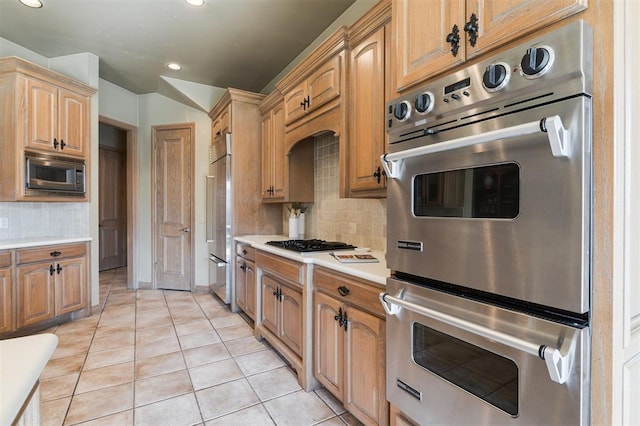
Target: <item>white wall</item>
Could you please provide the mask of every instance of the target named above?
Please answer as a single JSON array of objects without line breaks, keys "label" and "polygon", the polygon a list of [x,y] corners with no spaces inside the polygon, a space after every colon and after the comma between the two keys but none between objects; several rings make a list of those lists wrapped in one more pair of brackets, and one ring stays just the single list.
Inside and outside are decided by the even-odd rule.
[{"label": "white wall", "polygon": [[208,269],[209,265],[207,247],[205,236],[205,177],[208,171],[208,149],[211,139],[211,121],[208,115],[203,112],[184,105],[158,94],[139,95],[139,130],[138,139],[139,175],[138,226],[137,235],[140,249],[139,254],[139,281],[144,284],[152,282],[153,267],[152,256],[152,242],[151,205],[152,201],[151,184],[152,142],[151,127],[155,125],[186,123],[195,123],[195,138],[192,142],[195,146],[195,172],[193,178],[193,183],[195,202],[195,227],[192,233],[195,243],[195,250],[193,254],[195,261],[195,286],[208,286]]}]

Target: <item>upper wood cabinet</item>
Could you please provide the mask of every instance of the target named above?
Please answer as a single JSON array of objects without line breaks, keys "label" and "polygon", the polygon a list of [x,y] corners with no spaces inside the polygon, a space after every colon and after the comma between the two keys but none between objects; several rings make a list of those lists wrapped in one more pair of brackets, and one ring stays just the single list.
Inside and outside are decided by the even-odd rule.
[{"label": "upper wood cabinet", "polygon": [[37,150],[49,153],[53,152],[72,156],[83,157],[87,154],[88,136],[87,130],[88,124],[88,97],[71,92],[31,78],[26,78],[26,111],[27,136],[24,140],[24,149]]},{"label": "upper wood cabinet", "polygon": [[262,116],[262,184],[261,191],[262,201],[268,203],[280,203],[293,201],[304,202],[312,202],[314,193],[313,144],[305,142],[297,144],[288,151],[285,151],[285,126],[283,98],[279,91],[275,89],[259,106]]},{"label": "upper wood cabinet", "polygon": [[381,1],[349,29],[350,44],[348,85],[349,89],[348,109],[349,119],[349,133],[347,155],[347,165],[344,171],[348,175],[346,195],[350,197],[385,197],[386,179],[380,161],[380,156],[386,152],[385,112],[384,110],[388,91],[385,83],[390,75],[388,63],[387,44],[389,37],[389,24],[391,17],[391,1]]},{"label": "upper wood cabinet", "polygon": [[342,62],[340,56],[335,56],[330,58],[309,76],[285,94],[284,99],[285,123],[289,124],[306,114],[311,112],[337,97],[341,95],[341,86]]},{"label": "upper wood cabinet", "polygon": [[[89,193],[84,197],[55,195],[25,195],[25,151],[37,152],[84,159],[88,159],[90,150],[90,97],[96,92],[93,88],[57,73],[16,57],[0,58],[0,141],[0,150],[3,154],[4,163],[0,170],[0,201],[86,201]],[[88,160],[84,176],[91,176]],[[86,189],[90,186],[87,181]]]},{"label": "upper wood cabinet", "polygon": [[587,0],[516,0],[512,1],[474,0],[448,0],[443,2],[414,0],[393,0],[393,19],[392,30],[393,34],[396,72],[396,88],[399,93],[454,66],[524,35],[545,27],[587,8]]},{"label": "upper wood cabinet", "polygon": [[231,132],[231,106],[229,105],[222,109],[217,116],[213,118],[212,129],[212,138],[214,138]]}]

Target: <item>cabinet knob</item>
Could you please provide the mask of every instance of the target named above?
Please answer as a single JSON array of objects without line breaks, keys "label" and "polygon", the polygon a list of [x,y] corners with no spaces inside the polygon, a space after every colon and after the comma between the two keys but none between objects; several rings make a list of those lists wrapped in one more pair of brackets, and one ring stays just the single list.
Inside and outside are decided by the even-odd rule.
[{"label": "cabinet knob", "polygon": [[51,264],[49,268],[50,277],[51,275],[52,277],[55,271],[53,264]]},{"label": "cabinet knob", "polygon": [[459,34],[459,30],[457,25],[452,26],[452,32],[447,35],[446,42],[450,43],[451,47],[450,51],[454,57],[458,55],[457,54],[459,49],[459,41],[460,39]]},{"label": "cabinet knob", "polygon": [[338,314],[334,316],[334,320],[338,321],[340,324],[341,326],[342,324],[342,310],[343,309],[339,308]]},{"label": "cabinet knob", "polygon": [[478,20],[476,14],[472,13],[469,20],[466,24],[465,22],[464,31],[468,34],[470,46],[474,47],[476,45],[477,41],[479,28],[478,24]]},{"label": "cabinet knob", "polygon": [[49,254],[53,257],[57,257],[61,255],[62,254],[61,252],[56,250],[56,251],[49,252],[51,253]]},{"label": "cabinet knob", "polygon": [[62,138],[60,141],[60,149],[63,150],[66,145],[66,144]]},{"label": "cabinet knob", "polygon": [[59,144],[59,143],[55,137],[53,140],[53,145],[54,149],[58,149],[57,148]]},{"label": "cabinet knob", "polygon": [[348,288],[345,286],[341,286],[339,287],[338,288],[338,292],[343,296],[347,296],[350,292],[349,288]]},{"label": "cabinet knob", "polygon": [[63,269],[60,265],[61,264],[57,264],[56,269],[57,274],[59,275]]}]

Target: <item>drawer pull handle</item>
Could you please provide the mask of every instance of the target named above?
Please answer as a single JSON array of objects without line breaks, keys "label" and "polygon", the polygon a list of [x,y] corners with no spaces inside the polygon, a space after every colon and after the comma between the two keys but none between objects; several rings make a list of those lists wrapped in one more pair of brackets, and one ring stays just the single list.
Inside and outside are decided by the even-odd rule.
[{"label": "drawer pull handle", "polygon": [[61,255],[62,253],[59,251],[54,251],[50,252],[50,254],[52,257],[57,257]]},{"label": "drawer pull handle", "polygon": [[56,269],[57,274],[59,275],[63,269],[60,265],[61,264],[57,264]]},{"label": "drawer pull handle", "polygon": [[52,277],[55,271],[55,269],[52,263],[49,268],[50,277],[51,275]]},{"label": "drawer pull handle", "polygon": [[349,288],[348,288],[345,286],[341,286],[339,287],[338,288],[338,292],[343,296],[347,296],[350,292]]}]

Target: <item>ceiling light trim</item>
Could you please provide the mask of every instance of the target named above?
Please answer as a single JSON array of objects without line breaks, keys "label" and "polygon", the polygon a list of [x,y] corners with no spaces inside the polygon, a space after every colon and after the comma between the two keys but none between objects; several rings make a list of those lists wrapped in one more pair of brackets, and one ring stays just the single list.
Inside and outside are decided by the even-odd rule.
[{"label": "ceiling light trim", "polygon": [[196,7],[200,7],[200,6],[204,5],[204,0],[185,0],[188,4]]},{"label": "ceiling light trim", "polygon": [[182,67],[180,64],[173,62],[169,63],[167,63],[166,66],[168,68],[175,71],[178,71],[182,69]]},{"label": "ceiling light trim", "polygon": [[43,7],[43,3],[39,0],[18,0],[20,3],[28,7],[37,9]]}]

